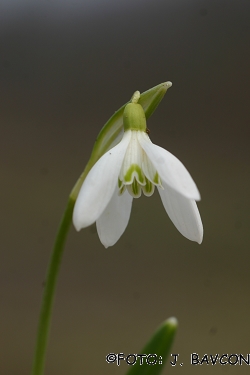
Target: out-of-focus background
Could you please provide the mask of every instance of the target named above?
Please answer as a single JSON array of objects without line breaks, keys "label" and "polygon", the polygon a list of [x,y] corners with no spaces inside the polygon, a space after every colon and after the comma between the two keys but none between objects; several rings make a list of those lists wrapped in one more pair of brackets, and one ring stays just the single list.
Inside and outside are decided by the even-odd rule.
[{"label": "out-of-focus background", "polygon": [[173,85],[148,123],[152,141],[173,153],[185,164],[199,187],[202,199],[198,205],[204,225],[205,233],[202,245],[191,242],[180,235],[166,215],[157,192],[153,197],[134,200],[131,220],[125,233],[114,247],[106,249],[100,244],[94,225],[78,233],[72,228],[67,242],[58,284],[46,365],[46,375],[125,374],[128,365],[108,365],[104,359],[109,352],[138,353],[156,328],[166,317],[177,316],[179,327],[172,353],[179,353],[183,366],[172,367],[167,363],[163,373],[188,374],[249,374],[249,366],[212,365],[194,366],[190,365],[190,354],[196,351],[201,357],[205,354],[250,353],[249,298],[250,276],[249,228],[250,216],[249,134],[250,38],[250,0],[244,0],[63,0],[17,1],[1,0],[0,5],[0,71],[1,237],[0,272],[0,373],[4,375],[25,375],[30,373],[44,278],[57,227],[71,189],[86,164],[96,137],[102,126],[119,107],[129,100],[135,90],[144,91],[169,79]]}]

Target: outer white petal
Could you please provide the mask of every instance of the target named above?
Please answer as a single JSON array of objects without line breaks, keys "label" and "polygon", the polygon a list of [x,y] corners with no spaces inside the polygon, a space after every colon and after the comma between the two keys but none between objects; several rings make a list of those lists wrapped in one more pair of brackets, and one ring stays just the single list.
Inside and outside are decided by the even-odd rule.
[{"label": "outer white petal", "polygon": [[118,181],[118,177],[124,157],[125,153],[131,137],[131,131],[125,132],[122,140],[118,145],[111,149],[101,157],[89,172],[81,188],[75,204],[73,215],[73,222],[76,229],[79,230],[92,224],[98,219],[105,209],[109,202],[113,194]]},{"label": "outer white petal", "polygon": [[162,148],[152,143],[149,138],[147,134],[143,132],[138,132],[138,139],[142,147],[156,169],[160,177],[165,183],[184,196],[190,199],[200,200],[200,195],[196,185],[193,180],[189,173],[182,163],[174,155]]},{"label": "outer white petal", "polygon": [[124,232],[128,224],[130,216],[132,205],[133,198],[126,189],[122,195],[118,195],[118,188],[116,188],[114,193],[109,203],[104,211],[100,217],[96,220],[97,230],[100,240],[105,247],[113,246],[119,239]]},{"label": "outer white petal", "polygon": [[195,201],[187,198],[180,194],[163,183],[164,190],[159,187],[158,189],[163,205],[171,220],[181,234],[190,240],[198,242],[200,244],[203,238],[203,227],[198,209]]}]

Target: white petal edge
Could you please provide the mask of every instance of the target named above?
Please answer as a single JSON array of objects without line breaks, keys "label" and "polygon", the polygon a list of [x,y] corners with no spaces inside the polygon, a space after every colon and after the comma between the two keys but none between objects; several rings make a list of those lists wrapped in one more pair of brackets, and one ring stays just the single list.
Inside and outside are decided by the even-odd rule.
[{"label": "white petal edge", "polygon": [[121,141],[118,145],[111,149],[100,158],[92,168],[88,174],[81,188],[76,201],[73,213],[73,223],[77,231],[94,223],[98,219],[105,209],[109,202],[114,192],[115,188],[118,183],[118,176],[121,168],[125,153],[131,137],[131,131],[126,131]]},{"label": "white petal edge", "polygon": [[189,173],[183,164],[172,154],[166,150],[152,143],[147,134],[143,132],[138,132],[138,139],[141,146],[144,150],[154,166],[158,173],[161,179],[169,186],[181,194],[185,197],[196,200],[200,200],[200,195],[196,185]]},{"label": "white petal edge", "polygon": [[188,199],[183,196],[163,183],[164,190],[159,187],[158,189],[162,202],[167,213],[169,217],[173,223],[182,235],[190,240],[198,242],[200,244],[203,238],[203,227],[199,212],[195,200]]},{"label": "white petal edge", "polygon": [[124,232],[128,224],[130,216],[132,205],[133,198],[126,189],[122,195],[118,195],[118,188],[116,188],[114,193],[109,203],[104,211],[100,217],[96,221],[97,230],[101,243],[107,248],[114,245],[119,239]]}]

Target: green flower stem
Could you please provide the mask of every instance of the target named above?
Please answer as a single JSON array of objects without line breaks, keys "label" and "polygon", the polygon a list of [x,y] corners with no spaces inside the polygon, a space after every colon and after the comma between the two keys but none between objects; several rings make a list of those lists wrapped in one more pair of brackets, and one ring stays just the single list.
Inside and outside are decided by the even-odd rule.
[{"label": "green flower stem", "polygon": [[53,250],[51,256],[47,272],[41,307],[37,338],[35,355],[34,360],[33,366],[32,375],[42,375],[44,371],[46,350],[50,328],[51,316],[53,304],[54,297],[60,265],[63,253],[65,241],[72,221],[72,215],[75,202],[72,198],[69,198],[67,205],[58,230]]}]

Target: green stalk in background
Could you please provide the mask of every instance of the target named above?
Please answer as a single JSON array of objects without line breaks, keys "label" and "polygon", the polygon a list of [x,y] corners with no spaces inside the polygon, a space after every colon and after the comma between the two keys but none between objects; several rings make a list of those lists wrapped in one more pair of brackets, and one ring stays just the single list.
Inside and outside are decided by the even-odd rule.
[{"label": "green stalk in background", "polygon": [[159,327],[146,345],[140,353],[153,356],[149,357],[148,355],[148,361],[152,363],[149,365],[144,357],[141,365],[139,358],[133,366],[132,364],[126,375],[159,375],[163,369],[170,351],[174,338],[177,328],[177,319],[172,317],[167,320]]}]

